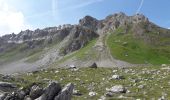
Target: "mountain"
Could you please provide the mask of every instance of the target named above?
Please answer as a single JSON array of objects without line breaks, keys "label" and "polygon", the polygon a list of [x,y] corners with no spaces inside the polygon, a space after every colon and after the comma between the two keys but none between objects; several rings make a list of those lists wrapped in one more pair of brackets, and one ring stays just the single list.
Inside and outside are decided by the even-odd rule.
[{"label": "mountain", "polygon": [[148,18],[141,14],[137,14],[133,16],[128,16],[122,12],[111,15],[107,16],[104,20],[99,20],[90,16],[85,16],[84,18],[80,19],[78,25],[73,25],[67,24],[56,27],[50,27],[43,29],[37,29],[33,31],[29,30],[22,31],[18,34],[14,34],[14,33],[0,37],[0,59],[1,73],[10,73],[24,71],[30,71],[35,70],[38,68],[50,66],[59,67],[66,67],[70,65],[75,65],[79,67],[85,67],[90,65],[95,62],[100,67],[121,67],[151,65],[170,64],[170,30],[162,28],[151,22],[150,22]]}]

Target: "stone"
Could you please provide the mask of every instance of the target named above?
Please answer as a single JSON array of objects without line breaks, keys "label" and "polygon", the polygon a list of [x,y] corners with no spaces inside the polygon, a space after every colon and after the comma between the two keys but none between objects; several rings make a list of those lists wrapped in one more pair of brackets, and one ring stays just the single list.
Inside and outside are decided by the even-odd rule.
[{"label": "stone", "polygon": [[160,65],[163,67],[167,67],[167,65],[165,64]]},{"label": "stone", "polygon": [[71,100],[72,94],[73,94],[74,84],[70,83],[66,85],[61,91],[54,99],[55,100]]},{"label": "stone", "polygon": [[106,97],[105,96],[101,96],[100,99],[97,100],[106,100]]},{"label": "stone", "polygon": [[80,90],[73,90],[73,95],[77,96],[81,96],[82,94],[78,91]]},{"label": "stone", "polygon": [[111,97],[115,94],[111,92],[106,92],[105,96],[106,95],[107,97]]},{"label": "stone", "polygon": [[138,88],[142,89],[146,86],[143,85],[139,85]]},{"label": "stone", "polygon": [[23,99],[26,100],[32,100],[31,97],[27,96]]},{"label": "stone", "polygon": [[95,92],[89,92],[89,96],[92,97],[97,95],[97,93]]},{"label": "stone", "polygon": [[95,62],[90,66],[88,67],[90,68],[97,68],[97,64]]},{"label": "stone", "polygon": [[114,79],[119,80],[124,79],[124,77],[120,75],[113,75],[111,79]]},{"label": "stone", "polygon": [[72,69],[77,68],[75,65],[70,65],[69,68]]},{"label": "stone", "polygon": [[116,85],[112,87],[109,89],[109,92],[114,93],[126,93],[127,89],[124,89],[126,88],[121,85]]}]

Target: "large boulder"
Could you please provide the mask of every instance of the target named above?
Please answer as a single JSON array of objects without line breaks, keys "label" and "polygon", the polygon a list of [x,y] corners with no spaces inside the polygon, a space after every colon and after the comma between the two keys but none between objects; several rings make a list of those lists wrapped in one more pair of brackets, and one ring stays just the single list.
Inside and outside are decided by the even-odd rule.
[{"label": "large boulder", "polygon": [[31,87],[29,96],[30,96],[31,99],[35,99],[41,96],[42,95],[44,90],[42,89],[44,88],[39,87],[41,86],[35,85]]},{"label": "large boulder", "polygon": [[50,83],[48,87],[47,87],[42,95],[38,98],[35,100],[54,100],[55,96],[58,95],[61,90],[61,85],[57,82],[53,82],[51,83]]},{"label": "large boulder", "polygon": [[71,83],[70,83],[66,85],[62,90],[55,98],[54,100],[71,100],[71,97],[73,93],[74,85]]}]

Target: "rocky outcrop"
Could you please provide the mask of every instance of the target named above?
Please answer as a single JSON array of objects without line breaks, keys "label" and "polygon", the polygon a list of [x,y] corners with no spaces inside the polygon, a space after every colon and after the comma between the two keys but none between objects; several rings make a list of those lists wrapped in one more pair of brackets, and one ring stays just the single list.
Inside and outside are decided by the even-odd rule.
[{"label": "rocky outcrop", "polygon": [[54,99],[56,95],[59,95],[57,94],[61,91],[61,87],[59,83],[53,82],[51,83],[50,83],[48,87],[47,87],[42,95],[37,99],[35,100],[53,100]]},{"label": "rocky outcrop", "polygon": [[73,93],[74,85],[71,83],[67,84],[62,90],[62,88],[60,84],[61,83],[55,82],[51,82],[47,87],[43,89],[43,88],[37,85],[32,85],[34,86],[29,87],[26,89],[21,89],[21,90],[19,89],[13,92],[10,92],[0,93],[0,100],[71,100],[72,95]]},{"label": "rocky outcrop", "polygon": [[97,30],[97,29],[99,26],[100,21],[90,16],[85,16],[85,17],[79,20],[79,25],[84,27],[89,28],[89,29],[94,31]]},{"label": "rocky outcrop", "polygon": [[93,39],[98,37],[98,34],[91,30],[90,29],[79,26],[74,26],[74,27],[70,32],[68,40],[61,50],[62,55],[63,54],[67,54],[71,52],[75,51],[83,47],[90,41]]},{"label": "rocky outcrop", "polygon": [[5,92],[10,91],[14,91],[16,89],[16,85],[11,83],[5,82],[0,82],[0,90]]}]

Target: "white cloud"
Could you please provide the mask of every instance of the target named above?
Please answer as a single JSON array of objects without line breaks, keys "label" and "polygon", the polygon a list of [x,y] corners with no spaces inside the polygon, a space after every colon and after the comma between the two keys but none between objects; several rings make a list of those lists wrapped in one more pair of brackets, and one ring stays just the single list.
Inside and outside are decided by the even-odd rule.
[{"label": "white cloud", "polygon": [[104,0],[87,0],[83,1],[79,4],[78,4],[73,7],[71,7],[75,9],[84,7],[95,3],[102,2]]},{"label": "white cloud", "polygon": [[0,35],[9,34],[13,32],[17,33],[28,28],[31,28],[30,25],[29,26],[25,20],[23,13],[19,11],[14,10],[14,8],[10,8],[10,7],[6,1],[4,0],[0,0]]},{"label": "white cloud", "polygon": [[76,9],[85,7],[89,5],[91,5],[95,3],[98,3],[103,1],[105,0],[72,0],[70,3],[70,0],[58,0],[59,3],[60,1],[62,5],[63,3],[64,8],[65,6],[64,10],[71,9]]},{"label": "white cloud", "polygon": [[141,0],[140,4],[136,12],[136,14],[140,12],[144,3],[144,0]]}]

